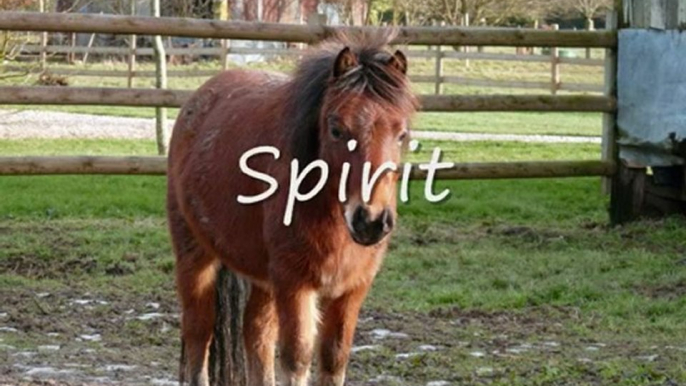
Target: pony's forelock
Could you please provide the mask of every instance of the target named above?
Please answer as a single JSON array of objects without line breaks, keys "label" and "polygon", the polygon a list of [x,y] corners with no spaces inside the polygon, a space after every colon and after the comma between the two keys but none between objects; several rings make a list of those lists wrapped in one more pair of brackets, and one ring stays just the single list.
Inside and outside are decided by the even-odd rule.
[{"label": "pony's forelock", "polygon": [[[292,154],[302,162],[309,162],[317,155],[318,133],[317,127],[324,97],[327,91],[340,92],[351,92],[367,96],[376,102],[400,113],[410,115],[417,107],[417,101],[412,91],[406,74],[390,64],[394,57],[394,51],[389,50],[388,46],[397,36],[397,29],[369,30],[360,29],[353,32],[335,32],[330,38],[311,48],[301,61],[289,85],[290,89],[286,112],[291,115],[289,126],[293,137]],[[357,59],[358,66],[339,77],[332,77],[336,56],[347,46]]]}]

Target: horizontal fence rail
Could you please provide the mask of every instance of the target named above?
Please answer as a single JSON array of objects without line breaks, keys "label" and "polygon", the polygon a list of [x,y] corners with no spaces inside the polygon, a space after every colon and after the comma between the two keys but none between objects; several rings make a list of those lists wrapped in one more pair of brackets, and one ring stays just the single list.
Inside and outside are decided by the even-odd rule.
[{"label": "horizontal fence rail", "polygon": [[616,112],[616,101],[612,98],[601,96],[558,96],[536,95],[470,95],[466,96],[460,95],[450,96],[428,95],[421,95],[420,100],[423,111],[446,112],[567,112]]},{"label": "horizontal fence rail", "polygon": [[178,90],[150,89],[91,88],[61,87],[19,87],[13,86],[11,87],[0,87],[0,104],[43,105],[97,105],[143,107],[181,107],[186,100],[192,95],[192,91]]},{"label": "horizontal fence rail", "polygon": [[[18,157],[0,157],[0,175],[83,175],[87,174],[100,175],[165,175],[167,168],[167,158],[160,156],[140,157],[84,156],[55,156],[49,157],[22,156]],[[606,161],[547,161],[541,162],[479,163],[465,163],[457,164],[451,169],[438,170],[435,178],[443,180],[543,178],[610,176],[617,171],[614,163]],[[421,180],[426,178],[426,172],[414,168],[411,178],[415,180]]]},{"label": "horizontal fence rail", "polygon": [[[248,55],[252,54],[286,56],[303,56],[307,50],[295,48],[276,48],[230,47],[225,48],[219,47],[170,47],[166,49],[166,55],[213,56],[219,56],[225,54],[243,54]],[[21,52],[25,54],[38,54],[42,52],[49,54],[77,54],[120,55],[153,56],[155,51],[151,48],[138,48],[134,50],[124,47],[100,47],[47,45],[44,50],[40,45],[29,44],[21,48]],[[530,54],[520,54],[443,51],[440,54],[443,58],[465,60],[511,61],[520,62],[550,63],[550,55]],[[565,64],[588,66],[604,66],[604,59],[592,59],[560,57],[559,62]],[[418,50],[412,49],[404,52],[409,58],[417,58],[434,59],[437,55],[434,50]]]},{"label": "horizontal fence rail", "polygon": [[144,157],[134,156],[119,157],[115,156],[19,156],[15,157],[0,157],[0,175],[76,175],[91,174],[114,175],[166,175],[167,161],[166,157],[158,156],[148,156]]},{"label": "horizontal fence rail", "polygon": [[[14,87],[0,87],[0,104],[45,105],[100,105],[146,107],[180,107],[192,95],[192,91],[179,90],[98,88],[56,87]],[[616,100],[602,96],[558,96],[536,95],[458,95],[454,96],[432,95],[419,95],[422,111],[445,112],[468,112],[491,111],[516,112],[528,111],[551,112],[614,112],[616,108]]]},{"label": "horizontal fence rail", "polygon": [[[55,13],[47,14],[24,12],[1,12],[0,17],[0,30],[55,32],[70,32],[176,36],[207,38],[255,40],[266,40],[313,43],[324,39],[341,30],[356,31],[366,31],[374,28],[368,27],[334,27],[319,25],[294,25],[274,23],[260,23],[236,21],[222,21],[181,18],[160,18],[131,16]],[[444,45],[554,47],[613,48],[617,46],[617,33],[613,31],[564,31],[500,28],[426,27],[403,27],[398,29],[399,33],[394,42],[398,44],[427,45]]]}]

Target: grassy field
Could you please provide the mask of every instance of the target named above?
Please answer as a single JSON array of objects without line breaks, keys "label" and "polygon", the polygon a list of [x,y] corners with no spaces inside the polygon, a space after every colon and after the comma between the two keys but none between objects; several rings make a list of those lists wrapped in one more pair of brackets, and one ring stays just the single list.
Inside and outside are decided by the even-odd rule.
[{"label": "grassy field", "polygon": [[[429,204],[420,198],[422,183],[413,183],[411,203],[399,206],[401,223],[384,266],[365,306],[349,371],[350,385],[377,384],[423,385],[442,380],[454,385],[673,385],[686,384],[686,221],[673,219],[614,228],[607,227],[607,198],[601,194],[599,178],[571,179],[440,182],[436,188],[450,188],[452,197],[440,205]],[[58,375],[75,384],[100,377],[126,384],[149,384],[173,379],[178,351],[178,318],[173,286],[173,265],[164,212],[164,177],[51,176],[51,177],[0,177],[0,333],[0,382],[14,383],[28,370],[43,367],[73,371]],[[597,159],[598,145],[543,145],[480,143],[449,144],[426,142],[422,153],[413,155],[413,160],[425,159],[429,148],[440,144],[449,160],[492,161],[510,159]],[[0,154],[154,154],[154,143],[142,141],[0,141]],[[379,328],[401,333],[383,338]],[[124,366],[137,366],[135,371],[126,371]]]},{"label": "grassy field", "polygon": [[[430,130],[464,132],[495,133],[575,135],[597,136],[601,135],[601,114],[593,113],[563,114],[551,113],[420,113],[412,126],[418,130]],[[459,76],[468,78],[498,80],[514,80],[546,82],[550,80],[550,65],[546,63],[488,61],[471,61],[469,68],[460,60],[445,59],[445,76]],[[77,106],[47,106],[40,109],[94,114],[142,117],[154,117],[154,109],[145,108]],[[603,68],[564,64],[562,68],[562,81],[568,83],[586,83],[603,84]],[[547,94],[549,90],[535,90],[483,88],[453,85],[445,85],[445,93],[467,95],[499,93],[506,94]],[[126,78],[69,76],[70,86],[91,87],[126,87]],[[126,71],[126,65],[123,61],[72,66],[52,62],[48,68],[110,70]],[[295,64],[294,60],[274,60],[269,62],[251,64],[250,68],[270,71],[291,72]],[[169,79],[169,87],[176,89],[195,89],[207,79],[198,77],[174,77]],[[434,75],[434,62],[429,59],[413,58],[410,64],[410,73],[414,75]],[[209,61],[169,68],[175,70],[215,70],[219,67],[218,63]],[[31,85],[35,83],[37,75],[23,77],[0,78],[0,85]],[[414,84],[416,92],[422,94],[434,93],[433,84]],[[136,79],[136,87],[153,87],[153,78]],[[155,69],[150,63],[140,63],[138,69],[143,71]],[[36,106],[3,106],[3,108],[24,109],[36,109]],[[169,109],[169,117],[175,118],[179,110]],[[488,48],[487,52],[501,52],[502,49]],[[601,51],[596,50],[593,57],[598,57]]]}]

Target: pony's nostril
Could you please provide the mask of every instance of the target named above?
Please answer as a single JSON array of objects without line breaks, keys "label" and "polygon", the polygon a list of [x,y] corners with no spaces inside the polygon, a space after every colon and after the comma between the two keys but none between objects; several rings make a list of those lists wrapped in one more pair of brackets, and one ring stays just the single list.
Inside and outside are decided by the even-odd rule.
[{"label": "pony's nostril", "polygon": [[362,206],[358,206],[355,210],[353,215],[352,222],[352,226],[355,231],[361,231],[366,227],[368,220],[368,213]]},{"label": "pony's nostril", "polygon": [[385,225],[387,222],[389,217],[389,213],[388,209],[384,209],[382,212],[381,218],[381,222]]},{"label": "pony's nostril", "polygon": [[384,233],[388,233],[393,229],[394,225],[394,217],[390,210],[386,209],[385,209],[383,213],[382,221],[383,225]]},{"label": "pony's nostril", "polygon": [[372,245],[377,243],[393,229],[394,224],[393,213],[387,208],[382,211],[378,216],[372,217],[370,212],[363,206],[359,206],[354,211],[351,219],[350,228],[353,239],[357,242],[363,245]]}]

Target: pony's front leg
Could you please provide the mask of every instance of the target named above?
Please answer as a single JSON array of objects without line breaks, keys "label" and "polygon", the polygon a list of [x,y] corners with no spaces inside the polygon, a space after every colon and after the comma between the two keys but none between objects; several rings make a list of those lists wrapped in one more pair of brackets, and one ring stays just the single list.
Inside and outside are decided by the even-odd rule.
[{"label": "pony's front leg", "polygon": [[278,329],[278,323],[273,296],[270,292],[264,290],[253,284],[244,315],[244,325],[243,329],[248,369],[248,386],[275,386],[274,363],[275,347]]},{"label": "pony's front leg", "polygon": [[351,347],[360,309],[370,286],[365,284],[352,290],[337,298],[330,301],[324,311],[319,349],[319,369],[318,386],[342,386],[345,382],[345,375]]},{"label": "pony's front leg", "polygon": [[275,288],[276,305],[279,321],[279,345],[281,369],[283,373],[285,386],[306,386],[308,381],[310,367],[315,340],[318,316],[316,292],[312,289],[279,288]]}]

